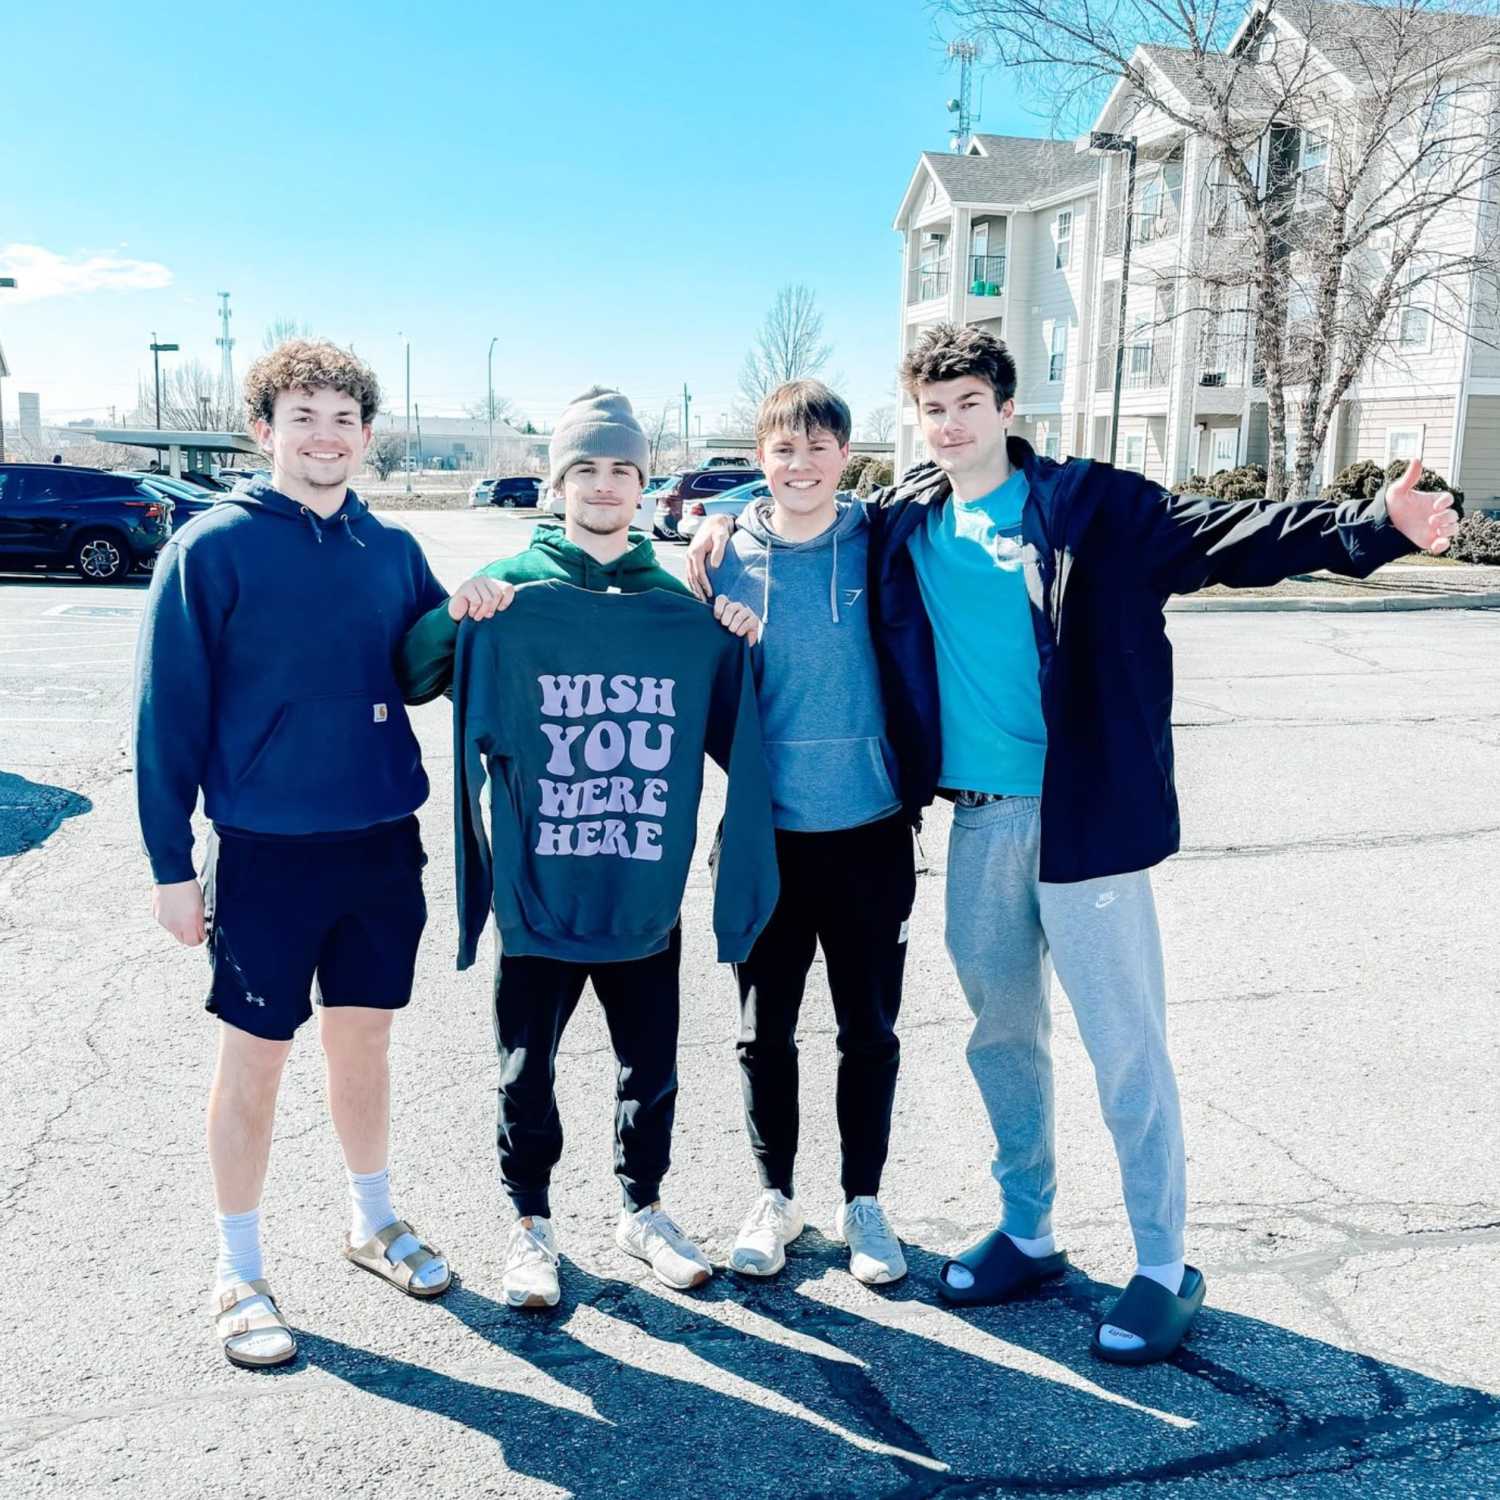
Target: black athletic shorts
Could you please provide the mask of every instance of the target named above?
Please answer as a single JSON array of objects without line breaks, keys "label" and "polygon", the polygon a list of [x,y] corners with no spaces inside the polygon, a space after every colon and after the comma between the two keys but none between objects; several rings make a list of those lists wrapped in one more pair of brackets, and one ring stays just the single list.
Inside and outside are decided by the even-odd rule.
[{"label": "black athletic shorts", "polygon": [[324,838],[274,838],[218,828],[211,838],[203,878],[212,980],[205,1008],[236,1028],[269,1040],[288,1040],[311,1014],[314,992],[319,1005],[400,1009],[410,1000],[417,951],[427,916],[421,872],[426,860],[415,815],[350,835]]}]

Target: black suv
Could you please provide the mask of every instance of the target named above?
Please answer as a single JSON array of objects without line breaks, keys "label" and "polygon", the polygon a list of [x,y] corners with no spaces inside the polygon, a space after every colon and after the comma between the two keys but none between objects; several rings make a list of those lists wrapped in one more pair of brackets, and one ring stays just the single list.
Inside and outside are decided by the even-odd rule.
[{"label": "black suv", "polygon": [[505,508],[517,508],[534,507],[538,504],[540,489],[540,480],[532,475],[482,480],[473,488],[471,504],[479,505],[488,504]]},{"label": "black suv", "polygon": [[159,550],[170,537],[171,503],[134,477],[93,469],[54,464],[0,463],[0,569],[11,571],[75,569],[86,581],[98,583],[120,582],[136,567],[151,567]]}]

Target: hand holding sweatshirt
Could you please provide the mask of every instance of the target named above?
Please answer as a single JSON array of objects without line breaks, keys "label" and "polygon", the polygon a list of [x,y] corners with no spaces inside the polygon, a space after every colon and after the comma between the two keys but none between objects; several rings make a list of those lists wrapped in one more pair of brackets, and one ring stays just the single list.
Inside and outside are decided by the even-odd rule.
[{"label": "hand holding sweatshirt", "polygon": [[[769,788],[746,645],[717,625],[709,609],[690,598],[657,590],[634,594],[590,592],[555,581],[521,586],[510,608],[486,622],[464,621],[458,633],[453,685],[457,878],[461,928],[458,968],[469,968],[493,902],[503,952],[583,962],[627,961],[662,951],[678,918],[695,844],[705,750],[728,774],[728,793],[715,889],[714,920],[720,962],[742,962],[775,907],[778,885]],[[487,838],[479,799],[487,775],[491,781],[491,833]]]}]

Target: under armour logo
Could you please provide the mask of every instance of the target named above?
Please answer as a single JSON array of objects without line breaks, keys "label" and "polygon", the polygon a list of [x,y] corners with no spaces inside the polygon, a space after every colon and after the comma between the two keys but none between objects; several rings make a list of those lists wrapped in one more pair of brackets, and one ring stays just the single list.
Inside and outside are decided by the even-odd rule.
[{"label": "under armour logo", "polygon": [[265,1007],[265,1001],[262,997],[247,992],[245,998],[247,1002],[263,1008]]}]

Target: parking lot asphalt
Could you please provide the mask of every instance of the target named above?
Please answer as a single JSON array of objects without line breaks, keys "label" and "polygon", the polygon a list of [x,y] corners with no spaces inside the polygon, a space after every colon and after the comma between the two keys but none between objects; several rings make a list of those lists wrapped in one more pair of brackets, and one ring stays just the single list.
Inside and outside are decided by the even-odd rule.
[{"label": "parking lot asphalt", "polygon": [[[156,930],[135,826],[128,728],[130,662],[144,590],[0,578],[0,936],[7,1108],[0,1117],[0,1331],[7,1360],[0,1414],[0,1491],[9,1496],[919,1496],[1054,1494],[1283,1497],[1500,1495],[1500,720],[1500,613],[1171,615],[1184,850],[1156,873],[1189,1154],[1189,1257],[1208,1277],[1208,1309],[1175,1362],[1135,1372],[1093,1363],[1086,1350],[1093,1318],[1132,1267],[1114,1159],[1066,999],[1054,993],[1060,1153],[1057,1229],[1078,1270],[1034,1302],[962,1313],[934,1307],[930,1287],[941,1257],[994,1225],[989,1134],[963,1059],[968,1015],[942,946],[947,807],[928,817],[908,965],[901,1080],[884,1199],[908,1247],[912,1276],[885,1292],[858,1286],[829,1234],[837,1190],[831,1014],[819,964],[804,1008],[801,1187],[810,1225],[775,1282],[747,1284],[721,1269],[702,1294],[671,1294],[613,1248],[612,1064],[597,1006],[582,1005],[563,1044],[558,1095],[568,1146],[554,1187],[565,1296],[555,1312],[525,1317],[498,1304],[504,1218],[495,1181],[488,963],[455,973],[449,727],[444,703],[413,712],[435,791],[422,815],[431,913],[414,1004],[396,1025],[394,1171],[398,1208],[450,1254],[462,1284],[433,1306],[402,1299],[338,1259],[346,1190],[310,1034],[288,1065],[265,1208],[268,1272],[302,1344],[298,1362],[277,1374],[234,1371],[217,1353],[205,1308],[213,1230],[201,1124],[214,1037],[201,1008],[206,962]],[[699,861],[684,903],[682,1089],[667,1207],[721,1261],[755,1187],[739,1111],[732,979],[711,958],[708,875]],[[445,584],[523,543],[531,521],[494,512],[405,513]],[[723,782],[711,772],[700,827],[716,822]]]}]

